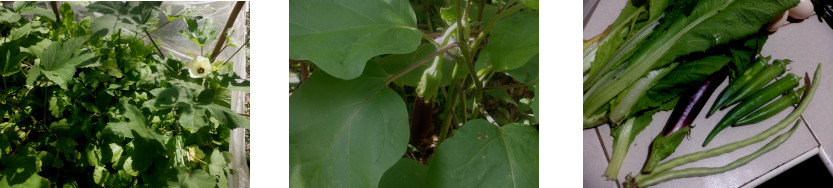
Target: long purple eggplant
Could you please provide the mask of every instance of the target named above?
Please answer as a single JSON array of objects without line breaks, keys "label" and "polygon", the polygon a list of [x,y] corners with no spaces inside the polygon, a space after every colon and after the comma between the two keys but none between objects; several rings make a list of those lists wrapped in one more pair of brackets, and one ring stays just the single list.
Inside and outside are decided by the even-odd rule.
[{"label": "long purple eggplant", "polygon": [[685,137],[690,131],[692,123],[698,115],[712,94],[716,89],[727,77],[726,70],[719,70],[711,75],[698,87],[688,89],[682,93],[668,121],[660,134],[655,138],[651,144],[648,158],[642,170],[642,173],[650,173],[659,162],[673,153]]}]

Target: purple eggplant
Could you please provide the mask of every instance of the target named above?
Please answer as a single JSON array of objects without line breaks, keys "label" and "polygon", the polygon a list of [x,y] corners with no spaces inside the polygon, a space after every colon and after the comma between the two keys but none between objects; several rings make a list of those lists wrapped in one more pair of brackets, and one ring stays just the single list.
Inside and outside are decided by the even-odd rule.
[{"label": "purple eggplant", "polygon": [[698,115],[712,94],[716,89],[727,77],[726,70],[719,70],[708,77],[702,84],[697,87],[688,89],[682,93],[668,121],[660,134],[655,138],[651,144],[648,158],[642,170],[642,173],[650,173],[659,162],[673,153],[685,137],[690,131],[692,123]]}]

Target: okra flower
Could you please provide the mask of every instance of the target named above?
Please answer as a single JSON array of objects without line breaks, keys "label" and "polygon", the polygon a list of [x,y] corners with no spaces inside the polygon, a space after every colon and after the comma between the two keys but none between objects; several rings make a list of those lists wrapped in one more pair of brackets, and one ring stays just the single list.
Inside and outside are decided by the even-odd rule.
[{"label": "okra flower", "polygon": [[189,70],[190,76],[193,78],[199,78],[203,77],[212,71],[212,67],[209,60],[206,58],[201,56],[197,56],[195,59],[190,62],[187,66]]}]

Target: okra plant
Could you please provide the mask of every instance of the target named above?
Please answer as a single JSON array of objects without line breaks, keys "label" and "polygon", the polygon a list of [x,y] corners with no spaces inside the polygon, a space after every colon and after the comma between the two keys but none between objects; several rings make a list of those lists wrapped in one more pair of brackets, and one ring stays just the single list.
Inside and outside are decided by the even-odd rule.
[{"label": "okra plant", "polygon": [[537,0],[368,0],[289,0],[289,47],[291,80],[289,101],[290,187],[476,187],[491,186],[514,187],[538,187],[538,4]]},{"label": "okra plant", "polygon": [[[228,187],[228,174],[235,173],[227,166],[233,157],[229,151],[230,128],[249,128],[248,118],[232,111],[230,107],[230,94],[232,90],[248,92],[248,81],[240,83],[234,79],[243,79],[229,69],[230,62],[215,59],[212,64],[200,58],[196,61],[178,59],[161,53],[155,45],[164,41],[154,41],[150,34],[167,24],[159,19],[161,2],[77,2],[72,6],[68,3],[14,2],[12,8],[0,7],[0,70],[2,77],[0,92],[0,187]],[[86,7],[86,14],[77,13],[72,7]],[[166,15],[169,19],[178,15]],[[186,19],[202,19],[190,16]],[[54,12],[44,7],[52,7]]]}]

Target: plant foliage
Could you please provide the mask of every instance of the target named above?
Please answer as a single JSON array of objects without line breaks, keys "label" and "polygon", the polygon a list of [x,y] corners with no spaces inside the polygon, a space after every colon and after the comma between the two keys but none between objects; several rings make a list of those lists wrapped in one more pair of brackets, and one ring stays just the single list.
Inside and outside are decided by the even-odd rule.
[{"label": "plant foliage", "polygon": [[395,0],[347,1],[294,0],[290,2],[290,67],[300,84],[290,83],[290,149],[290,187],[538,187],[538,8],[537,1]]},{"label": "plant foliage", "polygon": [[[240,77],[227,69],[215,70],[202,78],[191,78],[184,68],[187,62],[159,55],[156,48],[147,39],[145,31],[157,29],[160,2],[94,2],[85,7],[90,11],[99,13],[103,16],[86,16],[78,20],[71,6],[64,4],[60,6],[60,21],[53,12],[42,8],[45,4],[33,2],[14,2],[14,9],[0,8],[0,38],[0,72],[3,76],[0,91],[0,187],[228,187],[227,177],[234,172],[227,167],[233,157],[229,152],[229,138],[231,128],[249,128],[249,119],[229,109],[228,94],[232,88],[248,88],[247,84],[231,83]],[[30,20],[20,14],[34,15]]]}]

